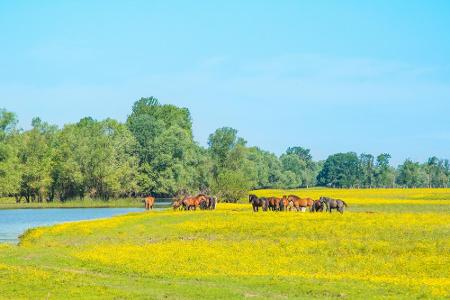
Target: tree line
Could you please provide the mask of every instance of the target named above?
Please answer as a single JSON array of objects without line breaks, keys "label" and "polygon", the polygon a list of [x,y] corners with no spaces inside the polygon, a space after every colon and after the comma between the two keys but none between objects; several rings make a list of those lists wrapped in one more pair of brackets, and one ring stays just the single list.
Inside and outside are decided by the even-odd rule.
[{"label": "tree line", "polygon": [[33,118],[31,130],[18,129],[16,114],[0,108],[0,195],[15,197],[17,202],[65,201],[76,198],[106,199],[121,197],[132,197],[150,194],[158,196],[172,196],[202,191],[215,194],[222,200],[237,201],[250,189],[267,188],[292,188],[318,186],[364,188],[385,187],[448,187],[450,175],[449,160],[432,157],[424,164],[408,160],[396,168],[390,165],[390,154],[384,153],[375,157],[371,154],[339,153],[331,155],[324,161],[314,161],[308,149],[301,147],[290,147],[280,157],[256,147],[249,147],[244,139],[238,136],[237,130],[229,127],[219,128],[209,136],[206,149],[193,140],[191,115],[188,109],[160,103],[155,97],[136,100],[125,123],[110,119],[99,121],[87,117],[74,124],[66,124],[61,129],[38,118]]}]

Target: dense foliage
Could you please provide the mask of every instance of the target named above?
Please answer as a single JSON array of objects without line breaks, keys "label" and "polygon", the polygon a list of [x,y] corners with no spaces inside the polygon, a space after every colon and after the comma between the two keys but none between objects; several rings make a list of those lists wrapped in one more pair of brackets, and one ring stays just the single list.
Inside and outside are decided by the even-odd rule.
[{"label": "dense foliage", "polygon": [[17,128],[17,119],[13,113],[0,109],[0,194],[4,196],[15,196],[17,201],[37,202],[89,197],[99,199],[145,195],[170,196],[200,192],[213,193],[223,200],[233,202],[244,196],[247,190],[265,188],[292,188],[316,186],[373,188],[378,187],[448,187],[450,177],[450,165],[448,160],[432,157],[423,164],[407,160],[396,169],[390,165],[390,154],[384,153],[375,157],[371,154],[341,153],[333,154],[324,161],[314,162],[309,150],[301,147],[291,147],[279,157],[274,154],[255,147],[248,147],[245,140],[238,136],[237,130],[228,127],[220,128],[209,136],[207,149],[202,147],[193,139],[191,116],[188,109],[159,103],[154,97],[137,100],[125,124],[111,119],[100,121],[87,117],[74,124],[67,124],[60,129],[37,118],[33,119],[31,129],[25,131]]}]

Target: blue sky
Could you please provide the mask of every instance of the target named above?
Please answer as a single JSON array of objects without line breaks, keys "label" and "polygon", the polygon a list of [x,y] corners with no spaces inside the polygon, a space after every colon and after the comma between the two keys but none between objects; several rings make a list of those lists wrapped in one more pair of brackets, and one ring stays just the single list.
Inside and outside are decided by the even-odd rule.
[{"label": "blue sky", "polygon": [[192,113],[195,139],[205,146],[208,135],[218,127],[232,126],[252,145],[280,154],[289,146],[299,145],[311,148],[315,159],[324,159],[330,154],[343,151],[375,153],[390,152],[396,165],[407,157],[422,161],[432,155],[450,159],[450,1],[323,1],[75,1],[0,1],[0,106],[17,113],[22,128],[29,128],[32,117],[37,116],[51,123],[61,125],[88,116],[100,119],[111,117],[124,121],[129,113],[133,102],[143,96],[155,96],[162,102],[188,107]]}]

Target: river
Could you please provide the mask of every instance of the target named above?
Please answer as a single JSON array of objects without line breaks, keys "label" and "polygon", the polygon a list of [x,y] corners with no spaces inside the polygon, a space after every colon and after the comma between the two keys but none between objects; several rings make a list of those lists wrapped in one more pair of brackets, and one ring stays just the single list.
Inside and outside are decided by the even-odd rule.
[{"label": "river", "polygon": [[141,212],[145,210],[142,208],[45,208],[41,209],[8,209],[0,210],[0,242],[18,243],[18,237],[29,228],[51,225],[66,222],[84,220],[89,220],[103,218],[134,212]]}]

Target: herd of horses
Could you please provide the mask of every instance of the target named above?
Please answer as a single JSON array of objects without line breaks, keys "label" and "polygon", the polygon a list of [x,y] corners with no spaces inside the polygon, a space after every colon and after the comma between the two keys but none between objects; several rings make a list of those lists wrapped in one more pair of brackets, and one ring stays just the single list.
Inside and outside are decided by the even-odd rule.
[{"label": "herd of horses", "polygon": [[[280,198],[276,197],[258,197],[252,193],[249,197],[249,203],[251,203],[254,212],[258,212],[260,207],[264,211],[291,211],[293,210],[305,212],[307,209],[311,212],[319,212],[328,211],[331,213],[334,208],[343,215],[344,209],[347,205],[344,200],[326,197],[322,197],[318,200],[314,200],[310,198],[301,198],[295,195],[284,196]],[[202,210],[213,210],[216,208],[217,198],[213,196],[209,196],[205,194],[199,194],[195,196],[186,196],[173,202],[172,206],[174,210],[195,210],[198,208]],[[151,196],[145,197],[145,208],[148,210],[153,209],[155,198]]]},{"label": "herd of horses", "polygon": [[251,203],[254,212],[258,212],[260,207],[264,211],[289,211],[293,210],[305,212],[308,208],[310,212],[320,212],[327,211],[332,212],[332,208],[343,214],[344,209],[347,205],[344,200],[339,199],[335,199],[327,197],[322,197],[318,200],[314,200],[310,198],[301,198],[295,195],[283,196],[282,198],[274,197],[258,197],[252,193],[249,197],[249,203]]},{"label": "herd of horses", "polygon": [[[215,210],[217,202],[217,198],[213,196],[209,196],[205,194],[199,194],[195,196],[186,196],[180,199],[176,200],[171,204],[174,210],[180,209],[181,210],[196,210],[198,207],[202,210]],[[154,197],[149,196],[145,198],[145,207],[147,210],[152,209],[155,201]]]}]

